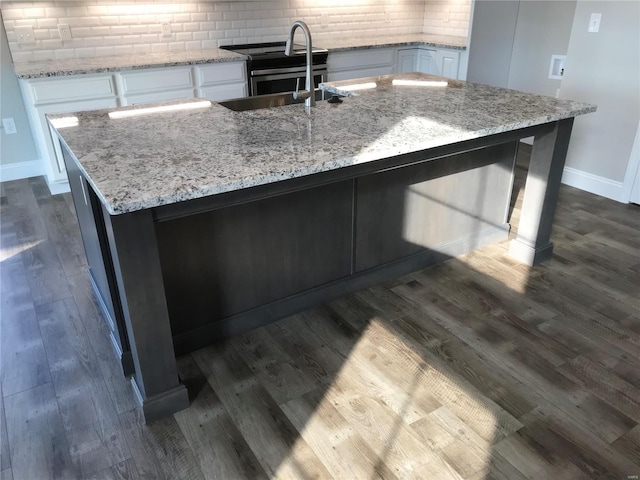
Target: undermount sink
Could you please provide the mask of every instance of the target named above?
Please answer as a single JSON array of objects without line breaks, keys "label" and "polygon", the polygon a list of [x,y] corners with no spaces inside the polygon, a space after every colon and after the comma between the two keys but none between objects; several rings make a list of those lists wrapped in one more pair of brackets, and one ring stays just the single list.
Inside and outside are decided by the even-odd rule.
[{"label": "undermount sink", "polygon": [[[233,111],[244,111],[261,109],[296,104],[303,104],[305,99],[294,99],[291,92],[262,95],[252,97],[240,98],[219,102],[219,104]],[[333,95],[320,89],[315,89],[315,97],[316,101],[327,100]]]}]

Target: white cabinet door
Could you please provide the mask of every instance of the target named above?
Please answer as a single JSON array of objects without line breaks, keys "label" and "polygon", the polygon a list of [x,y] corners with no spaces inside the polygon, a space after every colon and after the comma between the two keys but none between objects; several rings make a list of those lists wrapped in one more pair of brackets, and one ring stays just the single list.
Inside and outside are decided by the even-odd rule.
[{"label": "white cabinet door", "polygon": [[119,73],[124,99],[123,105],[130,105],[195,97],[195,91],[194,76],[192,67],[169,67],[171,68],[152,69]]},{"label": "white cabinet door", "polygon": [[391,74],[396,68],[396,49],[390,48],[374,48],[372,49],[361,49],[350,51],[330,53],[328,59],[328,77],[329,81],[334,81],[352,79]]},{"label": "white cabinet door", "polygon": [[429,74],[440,75],[439,70],[437,64],[437,50],[433,49],[420,48],[419,51],[417,61],[418,71]]},{"label": "white cabinet door", "polygon": [[406,73],[418,71],[418,57],[420,50],[415,48],[409,49],[399,49],[397,54],[396,73]]},{"label": "white cabinet door", "polygon": [[30,80],[21,80],[20,85],[25,102],[26,109],[35,142],[45,170],[47,183],[52,193],[60,193],[68,191],[68,186],[65,168],[60,151],[58,142],[53,139],[46,115],[114,107],[118,106],[114,76],[110,74],[99,74],[97,75],[75,76],[64,78],[46,78]]},{"label": "white cabinet door", "polygon": [[444,77],[458,79],[459,59],[460,55],[458,51],[448,50],[437,50],[436,61],[439,70],[438,74]]},{"label": "white cabinet door", "polygon": [[247,73],[246,62],[238,62],[218,63],[203,65],[197,67],[198,77],[197,75],[199,90],[197,95],[214,101],[220,101],[235,98],[244,97],[248,95]]},{"label": "white cabinet door", "polygon": [[458,74],[459,56],[459,52],[450,50],[422,47],[418,48],[398,49],[397,56],[396,73],[404,73],[416,71],[429,74],[438,75],[450,78],[457,78]]}]

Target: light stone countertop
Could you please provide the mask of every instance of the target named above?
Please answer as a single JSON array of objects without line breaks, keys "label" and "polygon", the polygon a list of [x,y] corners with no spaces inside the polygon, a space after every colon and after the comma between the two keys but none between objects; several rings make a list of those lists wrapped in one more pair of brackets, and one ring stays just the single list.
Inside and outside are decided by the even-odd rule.
[{"label": "light stone countertop", "polygon": [[[63,120],[72,127],[58,128],[59,134],[78,160],[88,179],[111,214],[120,214],[332,170],[567,118],[595,111],[593,105],[465,82],[424,74],[410,73],[331,83],[326,87],[344,91],[347,84],[375,82],[376,88],[357,91],[358,96],[344,98],[340,105],[320,101],[308,116],[301,104],[236,113],[218,104],[196,99],[181,102],[188,105],[204,102],[205,107],[111,119],[107,110],[50,116],[54,124]],[[392,86],[392,79],[447,82],[449,86]],[[115,109],[119,111],[147,111],[148,105]],[[176,101],[156,105],[176,105]]]},{"label": "light stone countertop", "polygon": [[40,78],[130,70],[166,67],[181,65],[203,64],[246,60],[246,56],[225,50],[219,49],[189,51],[122,55],[84,58],[76,58],[45,61],[14,63],[14,69],[18,78]]},{"label": "light stone countertop", "polygon": [[[111,56],[63,59],[46,61],[14,63],[14,69],[18,78],[28,79],[131,70],[198,64],[214,63],[232,61],[242,61],[247,58],[243,55],[221,49],[207,49],[190,51],[155,53],[147,53]],[[334,52],[385,47],[410,46],[428,46],[463,50],[466,49],[466,38],[460,37],[423,34],[379,36],[371,38],[337,38],[329,40],[319,40],[312,42],[316,45]]]},{"label": "light stone countertop", "polygon": [[386,47],[413,46],[426,46],[459,50],[465,50],[467,47],[467,38],[463,37],[427,34],[412,34],[408,35],[377,35],[365,38],[358,37],[352,38],[337,38],[329,40],[322,39],[317,41],[318,45],[329,50],[331,52],[345,51]]}]

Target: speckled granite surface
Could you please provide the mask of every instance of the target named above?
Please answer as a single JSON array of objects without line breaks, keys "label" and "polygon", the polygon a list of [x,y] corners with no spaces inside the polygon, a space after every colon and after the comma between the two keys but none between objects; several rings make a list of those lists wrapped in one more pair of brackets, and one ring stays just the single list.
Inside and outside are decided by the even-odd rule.
[{"label": "speckled granite surface", "polygon": [[[59,129],[60,134],[76,157],[110,213],[118,214],[182,201],[330,170],[557,120],[596,111],[592,105],[451,80],[448,87],[420,86],[393,86],[392,79],[431,81],[445,81],[440,77],[414,73],[332,83],[328,87],[343,90],[347,84],[376,82],[377,88],[357,91],[358,96],[343,99],[340,105],[320,101],[308,116],[301,104],[244,112],[233,112],[216,103],[198,109],[149,114],[127,118],[110,119],[108,110],[72,114],[78,125]],[[148,106],[123,108],[118,110],[144,109]],[[71,115],[57,115],[53,119]]]},{"label": "speckled granite surface", "polygon": [[411,35],[377,35],[373,37],[365,38],[352,38],[318,39],[317,44],[334,52],[385,47],[412,46],[428,46],[460,50],[466,50],[467,38],[451,36],[427,34],[413,34]]},{"label": "speckled granite surface", "polygon": [[83,58],[64,59],[53,61],[14,63],[15,74],[20,78],[39,78],[127,70],[166,67],[179,65],[200,64],[234,61],[242,61],[247,58],[243,55],[219,49],[210,49],[206,50],[140,54]]},{"label": "speckled granite surface", "polygon": [[[218,49],[206,50],[140,54],[83,58],[64,59],[51,61],[14,63],[14,69],[18,78],[39,78],[129,70],[166,67],[180,65],[213,63],[220,62],[245,60],[245,56],[224,50]],[[466,38],[461,37],[421,34],[411,35],[378,36],[374,38],[328,39],[318,40],[313,43],[333,51],[347,51],[351,50],[383,47],[414,46],[424,45],[443,48],[460,49],[466,49]]]}]

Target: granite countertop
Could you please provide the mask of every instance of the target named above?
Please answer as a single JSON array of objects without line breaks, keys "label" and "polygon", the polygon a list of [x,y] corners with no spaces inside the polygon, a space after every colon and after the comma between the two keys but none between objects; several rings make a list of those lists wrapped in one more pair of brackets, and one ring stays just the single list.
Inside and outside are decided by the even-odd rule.
[{"label": "granite countertop", "polygon": [[[448,79],[425,74],[410,73],[330,83],[327,88],[357,95],[343,100],[339,105],[319,101],[308,116],[301,104],[236,113],[216,103],[195,99],[181,102],[183,106],[199,107],[160,113],[149,111],[147,105],[115,109],[119,112],[135,112],[141,115],[122,118],[110,118],[108,110],[51,116],[52,123],[58,126],[59,134],[78,160],[88,179],[111,214],[119,214],[183,201],[331,170],[558,120],[596,111],[593,105]],[[439,83],[419,86],[393,86],[393,79]],[[376,84],[374,88],[352,92],[354,84]],[[177,107],[176,101],[156,105]]]},{"label": "granite countertop", "polygon": [[361,49],[366,49],[384,47],[413,46],[427,46],[460,50],[466,50],[467,38],[463,37],[428,34],[411,34],[409,35],[376,35],[372,37],[362,38],[361,37],[351,38],[322,39],[317,41],[318,45],[328,49],[330,52],[347,51]]},{"label": "granite countertop", "polygon": [[203,64],[245,60],[246,56],[225,50],[219,49],[208,49],[204,50],[173,52],[136,54],[126,55],[66,59],[46,61],[14,63],[15,74],[20,78],[35,78],[50,77],[140,69],[176,66],[177,65]]},{"label": "granite countertop", "polygon": [[[244,55],[220,49],[207,49],[190,51],[155,53],[146,53],[112,56],[76,58],[46,61],[13,63],[17,77],[25,79],[62,76],[128,70],[167,67],[181,65],[201,64],[234,61],[242,61],[246,59]],[[313,42],[314,44],[335,52],[369,48],[407,46],[417,46],[421,45],[462,50],[466,48],[466,38],[460,37],[423,34],[406,35],[378,36],[372,38],[347,38],[325,39]]]}]

